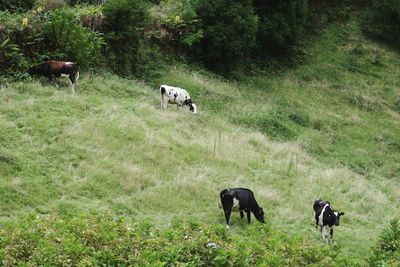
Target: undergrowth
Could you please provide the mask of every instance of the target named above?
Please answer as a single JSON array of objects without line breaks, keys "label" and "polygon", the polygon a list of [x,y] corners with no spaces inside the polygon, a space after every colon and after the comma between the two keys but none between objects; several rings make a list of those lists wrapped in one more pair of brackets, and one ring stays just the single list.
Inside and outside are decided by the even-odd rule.
[{"label": "undergrowth", "polygon": [[255,225],[242,230],[240,238],[225,230],[223,225],[205,225],[192,221],[186,224],[176,219],[164,229],[155,228],[151,223],[144,221],[139,222],[121,217],[112,217],[108,215],[84,214],[77,214],[72,217],[47,216],[39,217],[32,215],[19,220],[15,224],[4,227],[0,230],[0,260],[4,266],[178,266],[306,266],[315,264],[327,266],[335,266],[335,261],[349,264],[350,261],[339,258],[335,248],[314,246],[308,241],[299,237],[289,237],[272,229],[269,225]]}]

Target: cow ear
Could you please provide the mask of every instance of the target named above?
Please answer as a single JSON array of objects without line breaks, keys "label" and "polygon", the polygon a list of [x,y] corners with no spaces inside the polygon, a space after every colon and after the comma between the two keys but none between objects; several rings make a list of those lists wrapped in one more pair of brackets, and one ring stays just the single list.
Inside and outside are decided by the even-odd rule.
[{"label": "cow ear", "polygon": [[343,212],[340,212],[339,215],[342,216],[346,213]]}]

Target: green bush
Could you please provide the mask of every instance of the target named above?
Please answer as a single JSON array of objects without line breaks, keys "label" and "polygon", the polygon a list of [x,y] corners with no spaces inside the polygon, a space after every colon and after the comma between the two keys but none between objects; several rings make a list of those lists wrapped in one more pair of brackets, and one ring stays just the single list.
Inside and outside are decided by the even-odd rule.
[{"label": "green bush", "polygon": [[259,27],[257,34],[257,52],[263,55],[280,53],[286,51],[290,48],[303,36],[307,20],[308,9],[307,0],[283,0],[279,1],[271,0],[254,0],[254,6],[256,13],[260,18]]},{"label": "green bush", "polygon": [[77,15],[79,22],[79,24],[90,30],[94,32],[101,32],[103,28],[104,18],[103,11],[102,13],[103,6],[99,5],[95,6],[78,5],[72,8],[76,15]]},{"label": "green bush", "polygon": [[105,17],[105,38],[107,45],[106,53],[110,62],[109,63],[111,68],[118,73],[129,74],[133,74],[135,69],[135,65],[145,63],[143,62],[137,62],[140,44],[143,39],[144,28],[147,24],[149,20],[148,7],[148,2],[144,0],[108,0],[104,6],[103,12]]},{"label": "green bush", "polygon": [[0,12],[0,75],[8,75],[13,76],[22,74],[28,69],[30,61],[35,58],[40,54],[40,50],[44,47],[41,22],[41,18],[38,14],[26,13],[21,14],[5,12]]},{"label": "green bush", "polygon": [[37,3],[37,4],[40,8],[41,9],[45,12],[47,12],[56,9],[65,7],[67,4],[66,0],[38,0]]},{"label": "green bush", "polygon": [[252,50],[255,46],[256,36],[258,24],[258,19],[253,9],[252,1],[248,0],[244,1],[234,0],[198,0],[196,3],[196,12],[199,18],[202,22],[203,32],[203,37],[198,45],[194,47],[193,52],[196,56],[195,59],[204,62],[207,67],[222,73],[226,73],[232,71],[238,64],[246,61],[250,56]]},{"label": "green bush", "polygon": [[26,60],[20,50],[19,46],[10,42],[10,39],[6,39],[4,40],[0,39],[0,66],[1,70],[2,70],[0,74],[5,75],[11,75],[17,71],[22,71],[27,67],[27,63]]},{"label": "green bush", "polygon": [[383,1],[379,0],[373,0],[371,6],[366,13],[364,20],[364,30],[368,33],[376,37],[381,38],[390,42],[400,43],[400,5],[398,0],[387,0]]},{"label": "green bush", "polygon": [[369,258],[369,262],[370,266],[400,266],[400,219],[393,219],[390,223],[389,227],[384,230],[380,235],[379,241],[377,246],[373,249],[372,254]]},{"label": "green bush", "polygon": [[99,62],[101,49],[103,44],[103,39],[99,33],[93,32],[80,25],[77,17],[73,10],[67,9],[58,9],[48,13],[48,19],[43,26],[45,38],[45,42],[47,45],[47,54],[50,58],[59,59],[77,62],[80,66],[87,67],[93,66]]},{"label": "green bush", "polygon": [[243,229],[240,237],[225,230],[223,225],[204,226],[194,222],[185,223],[175,220],[167,227],[161,230],[154,227],[146,221],[141,222],[129,221],[122,218],[112,217],[105,215],[89,215],[85,214],[72,217],[60,217],[52,216],[40,218],[33,216],[20,220],[11,225],[1,226],[0,231],[0,261],[2,266],[179,266],[250,266],[263,265],[305,266],[315,264],[331,266],[336,256],[329,257],[329,247],[312,246],[306,240],[299,238],[290,238],[272,230],[268,225],[254,224]]},{"label": "green bush", "polygon": [[162,53],[161,49],[156,45],[147,40],[141,40],[137,52],[135,61],[138,63],[133,66],[133,70],[135,77],[141,80],[152,81],[159,77],[165,69],[163,64],[166,60],[166,55]]},{"label": "green bush", "polygon": [[160,40],[163,46],[171,47],[176,52],[179,54],[188,50],[191,46],[200,41],[203,35],[200,21],[197,17],[192,1],[186,0],[163,0],[160,4],[153,7],[152,12],[153,22],[155,30],[152,34],[157,40]]},{"label": "green bush", "polygon": [[3,0],[1,1],[0,2],[0,11],[10,11],[15,12],[15,11],[19,12],[23,12],[28,10],[32,8],[34,6],[35,2],[35,0]]}]

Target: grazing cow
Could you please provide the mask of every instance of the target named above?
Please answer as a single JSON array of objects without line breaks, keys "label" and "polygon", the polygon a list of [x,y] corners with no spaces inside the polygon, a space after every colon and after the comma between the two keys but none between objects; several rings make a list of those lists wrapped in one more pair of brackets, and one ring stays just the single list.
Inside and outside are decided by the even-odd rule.
[{"label": "grazing cow", "polygon": [[77,67],[76,63],[70,62],[58,61],[52,60],[48,60],[48,61],[38,64],[34,66],[29,69],[29,74],[36,74],[48,77],[51,82],[53,76],[60,77],[66,77],[71,85],[73,94],[75,94],[75,90],[76,82],[79,77],[79,72],[77,71]]},{"label": "grazing cow", "polygon": [[251,211],[259,222],[264,223],[264,213],[262,208],[258,205],[256,201],[253,193],[251,190],[244,188],[237,188],[229,189],[230,188],[223,190],[220,194],[221,203],[223,208],[226,220],[226,226],[228,230],[230,226],[230,219],[231,211],[235,211],[235,212],[239,211],[242,219],[244,215],[243,211],[247,213],[247,219],[249,224],[251,220]]},{"label": "grazing cow", "polygon": [[[329,201],[325,201],[321,199],[319,199],[314,202],[313,207],[315,215],[316,224],[316,228],[321,227],[321,231],[323,240],[327,243],[333,243],[333,225],[339,226],[339,222],[340,218],[345,213],[333,210],[331,206]],[[327,235],[329,231],[329,236]]]},{"label": "grazing cow", "polygon": [[167,105],[168,103],[177,104],[178,108],[182,106],[186,105],[189,107],[190,111],[194,113],[195,115],[197,112],[197,108],[195,103],[191,100],[190,96],[186,90],[178,87],[176,87],[165,85],[161,85],[160,87],[161,103],[161,107],[164,111],[165,110],[167,109]]}]

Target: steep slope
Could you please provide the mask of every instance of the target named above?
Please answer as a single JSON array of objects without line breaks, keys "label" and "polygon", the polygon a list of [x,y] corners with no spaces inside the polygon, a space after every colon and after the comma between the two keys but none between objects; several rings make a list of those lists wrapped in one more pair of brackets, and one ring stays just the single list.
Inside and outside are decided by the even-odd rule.
[{"label": "steep slope", "polygon": [[[186,66],[173,67],[155,83],[176,85],[187,89],[198,104],[199,114],[194,116],[185,109],[178,111],[171,105],[166,113],[159,109],[159,95],[156,87],[106,74],[82,73],[77,96],[71,96],[67,86],[56,89],[45,82],[36,81],[10,84],[0,90],[0,176],[0,213],[2,221],[13,221],[14,217],[29,212],[44,214],[74,214],[79,211],[94,210],[141,219],[146,218],[161,227],[166,226],[174,217],[210,223],[224,224],[223,211],[218,209],[218,192],[227,187],[247,187],[253,189],[258,201],[264,208],[268,222],[291,235],[302,235],[312,239],[317,244],[322,243],[320,235],[313,227],[312,202],[318,198],[325,198],[331,201],[334,207],[347,213],[334,233],[342,254],[362,261],[381,230],[396,213],[400,204],[399,167],[399,83],[398,72],[400,61],[397,54],[384,47],[363,38],[355,21],[344,26],[329,28],[303,52],[308,54],[306,62],[295,68],[274,74],[255,75],[242,82],[227,81],[206,73],[185,70]],[[246,223],[234,215],[232,221],[232,235],[239,233]]]}]

